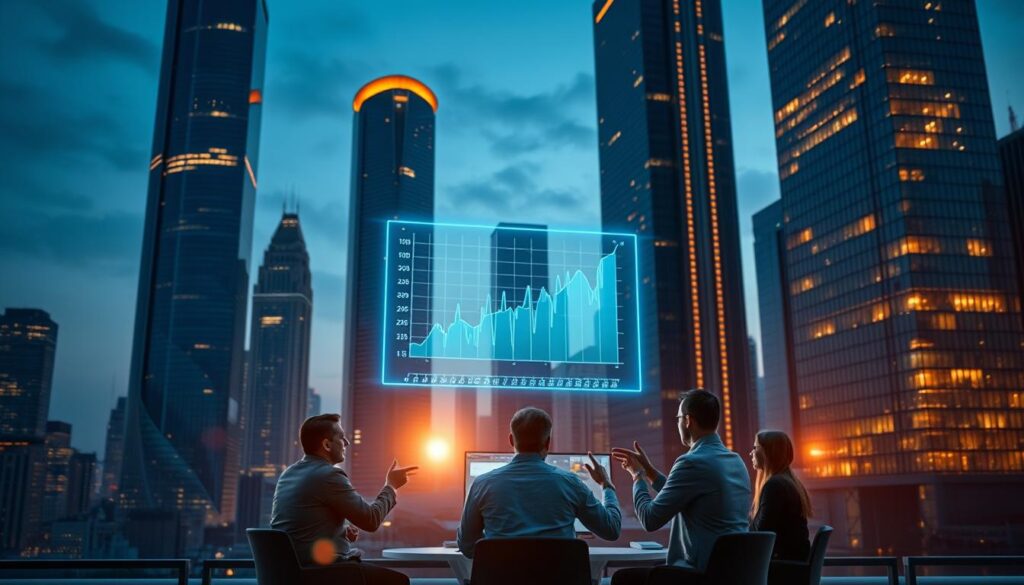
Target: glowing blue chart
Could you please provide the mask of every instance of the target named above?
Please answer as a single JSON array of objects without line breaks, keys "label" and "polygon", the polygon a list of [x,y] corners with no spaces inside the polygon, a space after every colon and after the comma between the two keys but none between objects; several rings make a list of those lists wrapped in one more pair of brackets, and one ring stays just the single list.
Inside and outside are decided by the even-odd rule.
[{"label": "glowing blue chart", "polygon": [[384,385],[614,392],[640,392],[640,369],[636,235],[551,229],[540,226],[512,225],[484,226],[398,221],[388,221],[381,381]]}]

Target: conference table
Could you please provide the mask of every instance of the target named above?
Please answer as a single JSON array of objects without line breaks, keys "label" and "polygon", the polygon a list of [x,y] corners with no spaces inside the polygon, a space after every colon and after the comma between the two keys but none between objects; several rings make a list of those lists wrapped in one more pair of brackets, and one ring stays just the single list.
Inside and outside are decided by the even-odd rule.
[{"label": "conference table", "polygon": [[[472,560],[465,557],[458,549],[441,547],[421,547],[417,548],[405,548],[383,549],[382,558],[397,560],[432,562],[447,562],[460,583],[468,583],[472,570]],[[609,562],[624,562],[650,565],[652,561],[664,562],[667,549],[653,550],[644,550],[622,547],[589,547],[591,575],[595,583],[599,582]]]}]

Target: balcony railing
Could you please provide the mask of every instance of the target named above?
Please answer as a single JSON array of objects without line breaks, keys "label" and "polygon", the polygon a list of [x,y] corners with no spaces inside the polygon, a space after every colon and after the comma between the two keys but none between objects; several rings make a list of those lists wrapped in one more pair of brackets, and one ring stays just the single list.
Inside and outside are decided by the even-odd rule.
[{"label": "balcony railing", "polygon": [[[202,561],[198,579],[190,579],[192,564],[188,559],[78,560],[49,559],[45,560],[0,560],[0,585],[14,585],[44,583],[75,583],[83,585],[98,583],[119,583],[125,585],[152,585],[175,582],[179,585],[213,585],[215,578],[218,583],[243,585],[255,583],[255,579],[215,575],[219,571],[253,570],[255,566],[253,559],[214,559]],[[880,568],[885,570],[885,576],[824,577],[822,583],[826,585],[935,585],[1024,585],[1024,556],[914,556],[904,557],[827,557],[824,566],[831,568]],[[1021,571],[1009,576],[970,575],[966,576],[921,576],[920,569],[926,567],[951,567],[979,569],[984,572],[996,567],[1020,567]],[[365,563],[396,569],[448,569],[447,561],[408,561],[388,559],[367,559]],[[104,571],[110,575],[103,577],[71,577],[72,571]],[[456,579],[412,579],[413,583],[456,584]],[[169,578],[152,576],[154,571],[164,571],[174,576]],[[610,563],[609,567],[633,566],[637,563]]]}]

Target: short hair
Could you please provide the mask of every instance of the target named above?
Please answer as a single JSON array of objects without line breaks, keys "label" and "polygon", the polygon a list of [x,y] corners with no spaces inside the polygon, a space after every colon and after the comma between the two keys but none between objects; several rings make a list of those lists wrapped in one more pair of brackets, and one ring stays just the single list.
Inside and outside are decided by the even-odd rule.
[{"label": "short hair", "polygon": [[339,423],[341,419],[340,414],[328,413],[309,417],[301,424],[299,436],[301,445],[305,454],[314,454],[320,449],[322,440],[326,438],[330,438],[335,424]]},{"label": "short hair", "polygon": [[552,419],[546,411],[533,407],[525,407],[516,412],[511,419],[510,427],[516,449],[522,452],[540,452],[551,435],[552,425]]},{"label": "short hair", "polygon": [[691,417],[700,428],[707,430],[717,430],[721,414],[720,400],[713,394],[703,389],[698,388],[686,391],[681,395],[682,413]]}]

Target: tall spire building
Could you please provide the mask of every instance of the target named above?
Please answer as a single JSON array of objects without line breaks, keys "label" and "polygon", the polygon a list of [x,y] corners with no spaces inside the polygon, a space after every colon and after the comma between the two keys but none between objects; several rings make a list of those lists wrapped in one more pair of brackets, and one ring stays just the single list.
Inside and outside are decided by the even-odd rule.
[{"label": "tall spire building", "polygon": [[785,300],[771,302],[788,322],[776,331],[792,338],[787,360],[766,360],[766,368],[787,364],[783,377],[766,372],[766,378],[787,379],[795,396],[792,413],[808,487],[816,499],[820,519],[835,527],[834,544],[848,549],[893,554],[1020,550],[1024,508],[1018,495],[1024,482],[1024,338],[1011,239],[976,10],[974,0],[851,2],[844,0],[764,0],[764,6],[781,190],[781,208],[758,215],[778,227],[777,262],[766,254],[757,267],[769,270]]},{"label": "tall spire building", "polygon": [[254,291],[249,355],[250,369],[246,399],[245,456],[243,466],[248,472],[276,476],[301,456],[302,451],[298,441],[299,428],[307,413],[308,379],[312,307],[312,292],[309,258],[297,213],[285,213],[282,217],[266,251]]},{"label": "tall spire building", "polygon": [[267,19],[265,0],[170,0],[168,4],[146,211],[129,390],[125,456],[120,494],[122,505],[130,509],[147,508],[199,516],[205,523],[233,521],[240,443],[238,428],[249,269],[255,193]]},{"label": "tall spire building", "polygon": [[[398,457],[400,463],[420,457],[431,426],[431,390],[386,388],[381,385],[381,325],[384,307],[383,290],[386,221],[395,219],[432,221],[434,208],[435,116],[438,104],[436,96],[425,84],[406,76],[393,75],[373,80],[358,91],[353,102],[353,154],[351,190],[345,360],[343,370],[342,407],[343,423],[351,441],[348,464],[355,487],[362,490],[376,489],[393,457]],[[406,490],[422,490],[423,483],[412,482]]]},{"label": "tall spire building", "polygon": [[747,325],[745,321],[732,146],[720,0],[597,0],[593,5],[602,220],[605,231],[638,234],[642,348],[645,370],[641,397],[609,397],[609,410],[626,409],[639,413],[612,427],[612,443],[625,445],[637,438],[659,466],[670,464],[681,451],[675,420],[680,392],[701,386],[719,395],[724,409],[720,433],[726,445],[744,453],[753,440],[753,390],[749,385]]}]

